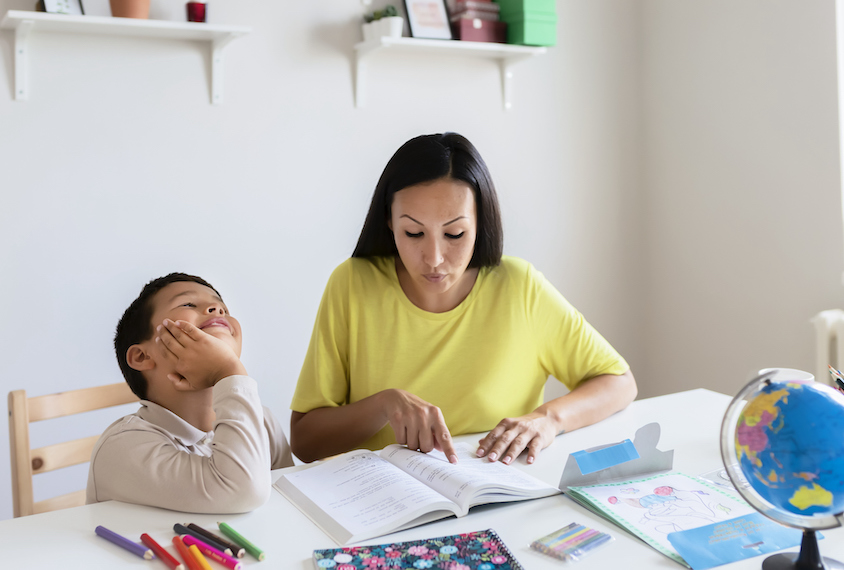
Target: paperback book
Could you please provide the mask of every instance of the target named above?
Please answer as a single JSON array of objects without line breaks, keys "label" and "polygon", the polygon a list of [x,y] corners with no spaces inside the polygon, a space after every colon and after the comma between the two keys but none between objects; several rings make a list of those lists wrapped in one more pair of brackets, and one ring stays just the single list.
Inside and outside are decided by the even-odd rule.
[{"label": "paperback book", "polygon": [[475,457],[467,444],[457,446],[458,464],[450,464],[440,451],[425,454],[393,444],[378,452],[359,450],[336,457],[303,470],[286,473],[277,480],[274,487],[340,545],[362,541],[451,516],[465,516],[471,507],[486,504],[526,500],[559,494],[560,490],[541,481],[515,467]]}]

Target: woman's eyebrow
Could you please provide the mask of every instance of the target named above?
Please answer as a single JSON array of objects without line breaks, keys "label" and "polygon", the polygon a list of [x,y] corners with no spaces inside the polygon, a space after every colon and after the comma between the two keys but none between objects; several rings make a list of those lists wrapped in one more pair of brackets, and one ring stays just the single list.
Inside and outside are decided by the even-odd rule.
[{"label": "woman's eyebrow", "polygon": [[[458,217],[443,224],[443,226],[447,226],[456,222],[462,219],[466,219],[466,216],[458,216]],[[399,218],[405,217],[422,226],[424,226],[425,225],[421,222],[417,220],[406,214],[403,215]]]},{"label": "woman's eyebrow", "polygon": [[466,216],[460,216],[450,221],[443,224],[443,226],[447,226],[460,220],[466,218]]},{"label": "woman's eyebrow", "polygon": [[403,215],[399,217],[402,218],[407,218],[420,225],[424,226],[425,225],[421,222],[417,220],[406,214]]}]

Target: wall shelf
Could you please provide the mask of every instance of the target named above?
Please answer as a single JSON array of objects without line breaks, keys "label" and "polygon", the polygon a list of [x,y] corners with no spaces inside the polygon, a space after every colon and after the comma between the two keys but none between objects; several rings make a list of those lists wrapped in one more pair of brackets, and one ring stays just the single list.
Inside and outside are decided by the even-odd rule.
[{"label": "wall shelf", "polygon": [[26,100],[29,94],[28,77],[28,42],[32,32],[73,33],[111,36],[142,37],[154,39],[183,40],[207,42],[211,50],[211,104],[221,104],[223,99],[222,69],[224,49],[234,40],[251,32],[251,28],[200,23],[89,16],[66,15],[27,11],[9,10],[0,24],[0,28],[14,30],[14,75],[15,99],[21,101]]},{"label": "wall shelf", "polygon": [[511,87],[513,77],[512,66],[523,60],[546,53],[546,48],[485,42],[478,42],[447,40],[437,40],[401,37],[382,37],[377,40],[359,43],[355,47],[355,106],[359,108],[365,106],[366,63],[373,54],[383,50],[472,57],[498,60],[501,77],[502,96],[504,109],[512,108]]}]

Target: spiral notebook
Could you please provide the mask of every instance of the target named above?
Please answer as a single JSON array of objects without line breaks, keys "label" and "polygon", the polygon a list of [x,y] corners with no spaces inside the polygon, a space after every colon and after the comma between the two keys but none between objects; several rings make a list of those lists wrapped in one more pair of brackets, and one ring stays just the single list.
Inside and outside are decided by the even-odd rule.
[{"label": "spiral notebook", "polygon": [[354,546],[330,549],[315,550],[313,555],[314,567],[318,569],[330,568],[348,570],[367,570],[377,567],[412,568],[440,568],[444,562],[450,567],[459,564],[470,570],[493,568],[497,570],[523,570],[523,566],[518,562],[504,543],[493,529],[483,530],[422,540],[410,541],[364,546]]}]

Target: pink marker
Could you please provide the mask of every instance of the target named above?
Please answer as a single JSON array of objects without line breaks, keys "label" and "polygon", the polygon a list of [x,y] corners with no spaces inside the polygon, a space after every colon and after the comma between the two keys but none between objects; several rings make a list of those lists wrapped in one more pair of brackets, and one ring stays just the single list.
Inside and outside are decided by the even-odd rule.
[{"label": "pink marker", "polygon": [[182,539],[185,545],[189,547],[192,545],[196,546],[202,553],[219,563],[233,570],[242,570],[243,567],[242,562],[226,554],[191,535],[183,535]]}]

